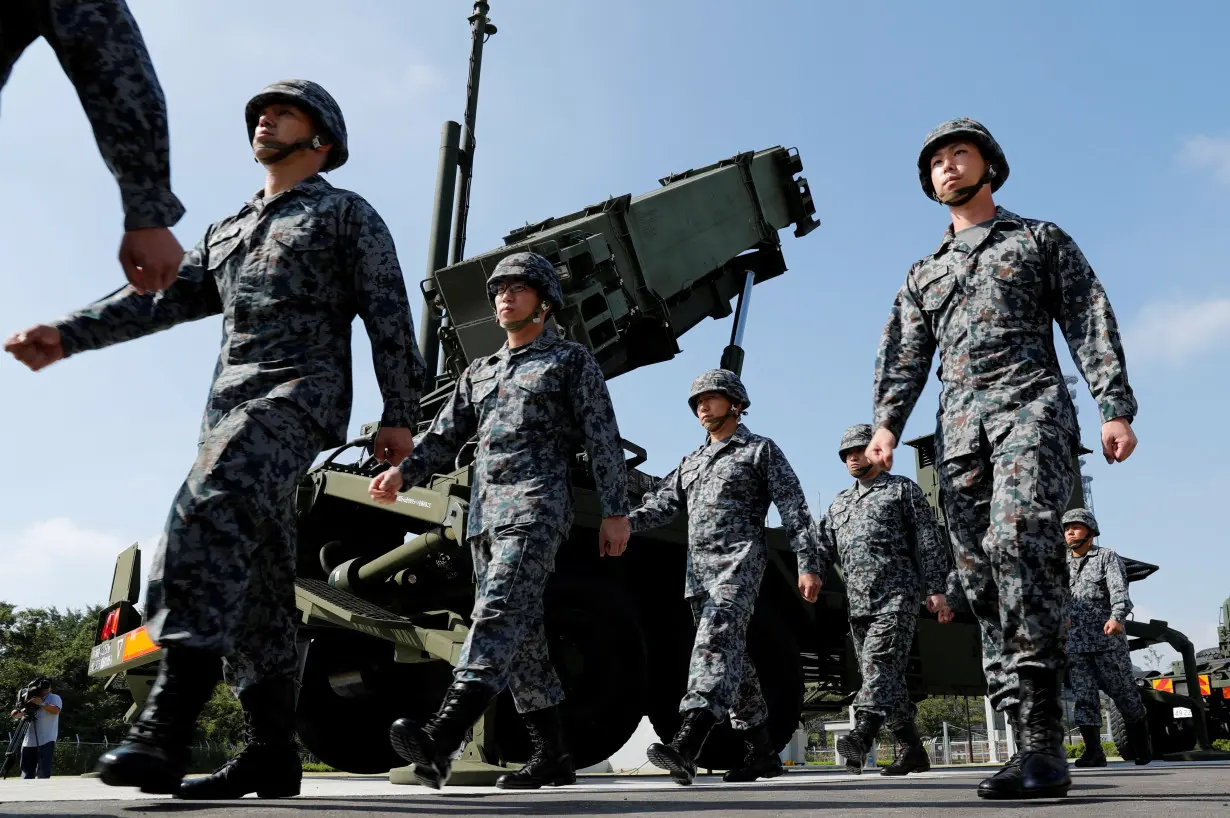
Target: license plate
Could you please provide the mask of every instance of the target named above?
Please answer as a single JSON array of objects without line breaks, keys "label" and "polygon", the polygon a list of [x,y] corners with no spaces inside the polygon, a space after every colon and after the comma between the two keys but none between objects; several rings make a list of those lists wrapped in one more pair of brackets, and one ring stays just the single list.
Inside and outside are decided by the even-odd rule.
[{"label": "license plate", "polygon": [[102,671],[113,663],[112,645],[110,640],[93,647],[90,654],[88,673],[93,674]]},{"label": "license plate", "polygon": [[1173,707],[1173,717],[1177,719],[1182,718],[1193,718],[1193,712],[1191,709],[1184,707]]}]

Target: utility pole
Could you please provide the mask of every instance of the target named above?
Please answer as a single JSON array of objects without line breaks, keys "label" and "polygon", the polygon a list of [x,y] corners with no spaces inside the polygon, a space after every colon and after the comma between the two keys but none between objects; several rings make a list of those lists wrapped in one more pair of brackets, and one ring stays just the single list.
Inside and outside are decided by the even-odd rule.
[{"label": "utility pole", "polygon": [[[465,244],[475,146],[475,127],[483,47],[487,38],[498,32],[489,19],[489,3],[485,0],[476,0],[469,21],[472,31],[472,42],[467,83],[467,96],[463,126],[450,120],[443,124],[428,254],[427,279],[424,283],[424,303],[421,315],[419,344],[430,376],[435,377],[439,368],[439,331],[443,322],[432,306],[435,295],[435,272],[444,267],[462,260]],[[450,231],[449,214],[455,204],[456,208]]]}]

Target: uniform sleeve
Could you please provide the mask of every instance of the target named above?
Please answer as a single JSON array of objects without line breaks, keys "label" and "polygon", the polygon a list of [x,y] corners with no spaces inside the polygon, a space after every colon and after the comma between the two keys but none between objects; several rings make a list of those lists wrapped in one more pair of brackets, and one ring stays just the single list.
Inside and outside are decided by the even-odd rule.
[{"label": "uniform sleeve", "polygon": [[922,573],[927,595],[946,593],[948,582],[948,550],[941,536],[934,514],[921,488],[911,481],[907,486],[906,498],[907,510],[913,521],[914,543]]},{"label": "uniform sleeve", "polygon": [[630,528],[634,533],[658,528],[671,522],[685,507],[683,491],[680,484],[679,469],[675,469],[662,479],[656,487],[643,495],[641,505],[629,513]]},{"label": "uniform sleeve", "polygon": [[1111,618],[1121,623],[1126,621],[1128,614],[1134,609],[1129,595],[1126,568],[1120,556],[1116,553],[1111,553],[1111,559],[1106,561],[1105,572],[1105,578],[1111,606]]},{"label": "uniform sleeve", "polygon": [[604,516],[626,516],[629,512],[627,474],[623,446],[606,382],[598,363],[587,350],[581,349],[575,359],[580,361],[579,371],[574,370],[576,379],[571,390],[574,423],[581,430]]},{"label": "uniform sleeve", "polygon": [[960,578],[959,573],[955,567],[947,573],[946,582],[945,595],[947,603],[952,610],[968,610],[968,604]]},{"label": "uniform sleeve", "polygon": [[1125,355],[1116,318],[1112,310],[1106,291],[1076,243],[1060,228],[1049,224],[1049,236],[1053,258],[1053,272],[1057,289],[1053,302],[1054,316],[1067,343],[1072,356],[1099,407],[1102,422],[1122,417],[1131,423],[1138,410],[1138,404],[1128,380]]},{"label": "uniform sleeve", "polygon": [[164,96],[138,25],[124,0],[46,0],[40,12],[40,29],[77,92],[106,165],[118,184],[125,218],[124,230],[155,227],[170,227],[178,222],[186,210],[170,188],[170,142]]},{"label": "uniform sleeve", "polygon": [[823,576],[829,564],[837,564],[839,560],[839,553],[834,532],[829,522],[827,512],[815,522],[813,537],[816,547],[819,573]]},{"label": "uniform sleeve", "polygon": [[923,315],[907,278],[897,295],[882,335],[876,358],[873,393],[874,399],[874,420],[876,429],[887,428],[900,441],[906,422],[925,386],[936,346],[936,341]]},{"label": "uniform sleeve", "polygon": [[766,469],[770,497],[780,516],[784,527],[789,535],[792,549],[796,556],[799,574],[813,573],[822,574],[824,566],[814,537],[813,522],[802,488],[796,474],[781,450],[774,441],[768,441]]},{"label": "uniform sleeve", "polygon": [[354,285],[359,315],[363,321],[371,344],[374,368],[384,405],[381,422],[385,426],[413,428],[419,419],[421,397],[427,377],[425,362],[417,345],[404,277],[400,268],[393,240],[384,221],[368,203],[359,200],[347,213],[344,229],[351,238],[354,255]]},{"label": "uniform sleeve", "polygon": [[459,379],[451,396],[438,413],[429,429],[415,439],[413,452],[397,466],[403,478],[402,492],[420,483],[452,462],[465,444],[477,432],[477,414],[471,400],[470,370],[468,366]]},{"label": "uniform sleeve", "polygon": [[222,306],[215,280],[206,267],[206,237],[184,256],[175,281],[166,290],[156,293],[141,294],[128,286],[56,321],[53,325],[60,331],[65,357],[84,351],[99,349],[159,332],[179,324],[221,313]]}]

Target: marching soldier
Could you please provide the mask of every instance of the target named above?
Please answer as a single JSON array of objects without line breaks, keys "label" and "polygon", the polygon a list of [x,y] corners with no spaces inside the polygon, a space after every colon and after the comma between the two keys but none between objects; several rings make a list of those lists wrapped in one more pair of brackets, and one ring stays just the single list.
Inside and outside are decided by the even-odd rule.
[{"label": "marching soldier", "polygon": [[376,457],[396,463],[410,451],[426,368],[415,343],[406,289],[391,236],[379,215],[359,194],[333,187],[320,174],[340,167],[347,159],[346,127],[339,106],[323,88],[305,80],[286,80],[266,87],[246,104],[245,119],[255,157],[266,169],[265,187],[235,213],[213,224],[185,259],[172,286],[155,296],[127,288],[49,325],[37,325],[5,346],[35,371],[58,360],[222,313],[222,347],[207,403],[197,457],[174,502],[150,574],[147,608],[149,629],[165,652],[146,706],[124,742],[101,757],[98,769],[105,784],[138,787],[149,793],[180,793],[194,723],[215,688],[222,658],[251,728],[246,748],[211,777],[182,784],[184,797],[233,798],[256,790],[261,797],[285,797],[299,793],[301,766],[294,739],[296,529],[293,503],[297,486],[321,449],[343,444],[351,410],[351,325],[356,314],[364,319],[385,407],[374,443]]},{"label": "marching soldier", "polygon": [[1061,537],[1060,516],[1073,488],[1072,454],[1079,441],[1074,407],[1060,370],[1051,333],[1057,322],[1101,412],[1103,452],[1109,463],[1126,460],[1137,444],[1131,425],[1138,407],[1129,383],[1119,330],[1106,292],[1076,243],[1054,223],[1024,218],[996,205],[991,196],[1008,178],[1009,166],[999,145],[982,125],[967,118],[942,123],[926,137],[917,163],[923,192],[949,208],[952,223],[938,247],[913,265],[895,301],[878,350],[874,390],[875,432],[867,457],[882,468],[892,468],[892,451],[925,384],[934,353],[939,348],[942,388],[937,433],[937,468],[956,563],[969,604],[982,627],[985,671],[991,701],[1019,724],[1022,751],[979,787],[979,795],[990,798],[1066,796],[1070,781],[1062,739],[1060,697],[1064,668],[1064,615],[1068,590],[1064,557],[1055,546]]},{"label": "marching soldier", "polygon": [[873,437],[869,423],[848,427],[840,442],[839,456],[857,482],[839,493],[818,524],[820,546],[841,562],[847,591],[851,631],[863,684],[854,702],[856,725],[851,733],[838,739],[837,745],[849,771],[860,775],[873,742],[885,721],[901,747],[896,760],[881,773],[892,776],[930,770],[930,761],[915,724],[916,708],[908,693],[904,676],[916,628],[920,602],[925,590],[927,609],[946,623],[952,616],[945,594],[947,586],[947,554],[932,512],[920,487],[908,478],[887,473],[866,459],[865,449]]},{"label": "marching soldier", "polygon": [[41,37],[48,43],[77,92],[105,162],[118,183],[124,214],[124,231],[118,258],[130,284],[140,293],[164,290],[174,279],[185,252],[169,228],[178,222],[185,210],[171,189],[168,127],[164,97],[140,30],[124,0],[8,0],[0,9],[0,87],[7,83],[14,63],[32,42]]},{"label": "marching soldier", "polygon": [[543,595],[559,546],[571,528],[573,512],[568,471],[569,460],[582,444],[587,448],[604,515],[600,531],[600,554],[619,557],[629,539],[627,481],[623,447],[603,373],[589,350],[544,327],[547,317],[563,308],[563,294],[552,263],[538,254],[521,252],[502,258],[487,281],[488,294],[508,341],[496,354],[470,362],[451,397],[407,459],[372,480],[371,498],[385,504],[451,462],[470,438],[478,439],[467,531],[478,585],[472,620],[451,685],[436,715],[422,727],[404,717],[391,724],[390,739],[395,751],[414,765],[418,781],[437,790],[448,781],[452,754],[493,698],[508,685],[534,744],[534,754],[522,769],[499,778],[499,788],[529,789],[575,783],[574,765],[566,745],[558,706],[565,694],[549,659],[543,620]]},{"label": "marching soldier", "polygon": [[1101,767],[1107,764],[1100,737],[1102,721],[1099,688],[1111,697],[1123,717],[1137,766],[1147,764],[1152,758],[1151,741],[1144,706],[1136,686],[1123,624],[1133,607],[1129,594],[1126,569],[1120,556],[1112,550],[1093,545],[1093,538],[1100,533],[1094,515],[1084,508],[1069,510],[1063,517],[1064,534],[1069,549],[1068,566],[1070,589],[1068,645],[1068,681],[1075,697],[1075,719],[1085,743],[1085,752],[1074,762],[1077,767]]},{"label": "marching soldier", "polygon": [[629,516],[633,531],[646,531],[669,523],[681,511],[688,514],[689,545],[685,592],[697,625],[686,694],[679,707],[684,721],[670,744],[653,743],[647,757],[681,784],[691,784],[696,772],[696,760],[712,727],[729,712],[733,727],[742,732],[747,749],[744,765],[724,774],[725,781],[749,781],[781,775],[785,770],[767,732],[767,709],[753,664],[746,657],[745,638],[767,562],[764,525],[770,502],[776,505],[797,557],[800,594],[814,603],[822,586],[823,558],[813,539],[812,520],[799,481],[779,447],[770,439],[751,433],[739,420],[751,403],[740,378],[728,370],[711,370],[700,375],[692,384],[688,403],[709,435],[704,444],[687,456]]}]

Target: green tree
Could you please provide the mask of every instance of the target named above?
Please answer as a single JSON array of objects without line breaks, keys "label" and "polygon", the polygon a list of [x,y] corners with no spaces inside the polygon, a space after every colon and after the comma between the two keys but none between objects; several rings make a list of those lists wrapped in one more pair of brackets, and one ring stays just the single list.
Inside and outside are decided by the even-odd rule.
[{"label": "green tree", "polygon": [[916,723],[920,733],[926,737],[942,737],[943,729],[942,725],[945,721],[962,731],[980,729],[985,730],[985,714],[981,699],[974,699],[952,696],[954,697],[931,697],[919,702]]}]

